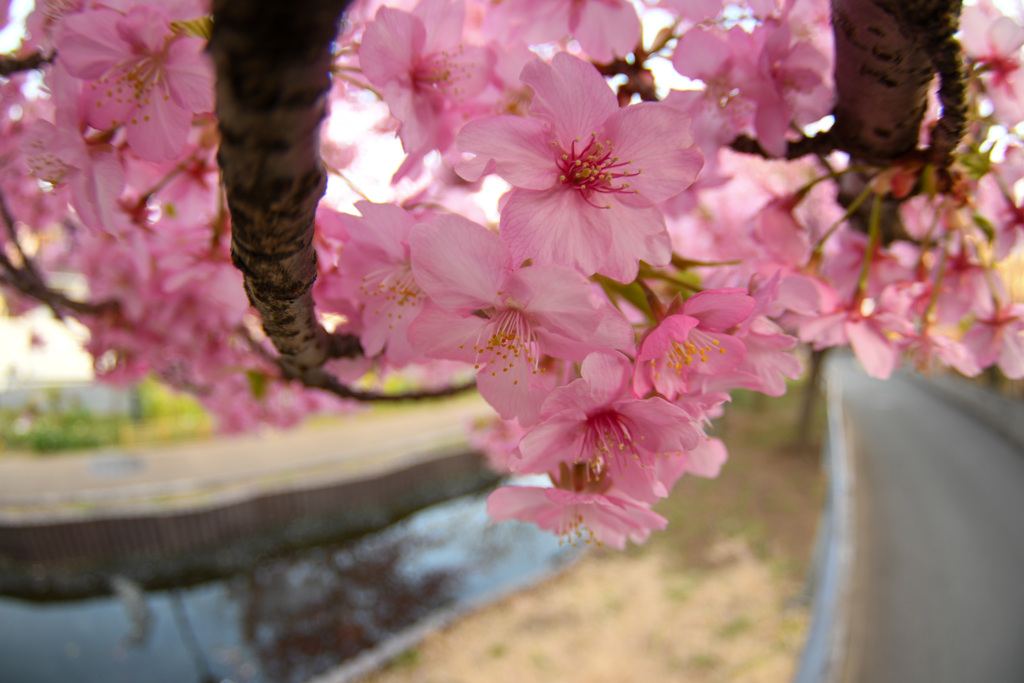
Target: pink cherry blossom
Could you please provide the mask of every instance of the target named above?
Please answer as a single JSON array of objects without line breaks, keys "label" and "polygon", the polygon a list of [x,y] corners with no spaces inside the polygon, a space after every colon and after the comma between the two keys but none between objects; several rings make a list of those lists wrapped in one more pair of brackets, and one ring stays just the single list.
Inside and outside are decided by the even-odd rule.
[{"label": "pink cherry blossom", "polygon": [[574,266],[586,275],[600,273],[624,283],[636,278],[639,259],[654,265],[666,265],[672,252],[662,213],[653,205],[683,191],[694,179],[703,162],[693,148],[686,116],[677,110],[659,103],[643,103],[619,109],[614,93],[593,66],[560,52],[550,65],[537,59],[526,66],[520,79],[534,90],[533,118],[500,115],[472,121],[463,127],[456,140],[458,150],[476,155],[456,168],[469,181],[493,171],[515,186],[503,207],[500,230],[516,262],[530,260]]},{"label": "pink cherry blossom", "polygon": [[841,307],[816,319],[805,320],[800,326],[799,335],[802,341],[813,343],[815,349],[849,344],[869,376],[887,379],[899,364],[900,353],[906,341],[915,334],[907,315],[909,304],[905,294],[889,287],[879,299],[863,299],[856,305]]},{"label": "pink cherry blossom", "polygon": [[[734,372],[721,378],[723,384],[731,388],[744,388],[759,392],[769,396],[783,396],[788,390],[787,380],[797,380],[804,371],[803,363],[794,355],[793,350],[798,344],[797,338],[783,332],[777,324],[761,316],[751,324],[742,338],[746,352],[744,361],[735,368]],[[705,391],[717,388],[716,377],[712,377],[704,386]]]},{"label": "pink cherry blossom", "polygon": [[803,265],[810,255],[810,241],[808,230],[802,226],[793,214],[797,199],[792,196],[775,198],[767,203],[756,216],[754,220],[753,233],[759,244],[782,263],[792,267]]},{"label": "pink cherry blossom", "polygon": [[497,235],[459,216],[442,215],[435,218],[432,225],[419,224],[410,235],[413,275],[432,303],[408,329],[413,346],[430,357],[472,362],[478,371],[477,379],[480,392],[504,419],[518,418],[521,424],[531,424],[547,391],[540,383],[541,361],[545,355],[579,361],[592,350],[633,348],[633,332],[627,321],[607,304],[595,301],[586,280],[569,268],[542,264],[514,270],[508,249]]},{"label": "pink cherry blossom", "polygon": [[743,342],[724,331],[746,320],[754,306],[754,300],[740,288],[703,291],[683,303],[678,313],[667,317],[649,332],[641,342],[637,356],[633,387],[638,395],[645,395],[653,389],[669,400],[674,400],[678,394],[688,391],[690,374],[715,375],[730,371],[743,361],[745,354]]},{"label": "pink cherry blossom", "polygon": [[908,344],[907,353],[917,371],[930,374],[940,368],[952,368],[964,376],[972,377],[978,375],[981,371],[976,359],[966,346],[929,325]]},{"label": "pink cherry blossom", "polygon": [[1017,183],[1024,177],[1024,151],[1020,146],[1014,145],[1007,148],[1003,162],[993,167],[993,172],[985,175],[978,182],[976,198],[979,209],[992,224],[995,234],[993,245],[995,258],[1002,260],[1007,258],[1024,239],[1024,202]]},{"label": "pink cherry blossom", "polygon": [[594,473],[607,472],[621,491],[640,501],[650,502],[668,495],[668,486],[659,477],[658,460],[662,458],[687,458],[686,452],[696,448],[704,436],[691,414],[661,398],[637,399],[630,389],[631,366],[622,356],[595,352],[585,359],[580,370],[581,377],[565,386],[555,389],[545,401],[541,411],[541,421],[524,436],[511,463],[514,471],[540,473],[553,472],[562,462],[585,464]]},{"label": "pink cherry blossom", "polygon": [[554,488],[527,486],[506,486],[498,488],[487,497],[487,513],[497,522],[513,519],[535,523],[541,528],[552,532],[571,543],[580,541],[624,549],[626,540],[641,544],[648,538],[650,531],[664,529],[668,521],[652,511],[645,505],[616,490],[611,479],[604,475],[593,476],[584,466],[569,466],[563,463],[557,476],[552,476]]},{"label": "pink cherry blossom", "polygon": [[409,158],[395,176],[395,181],[417,169],[424,155],[433,149],[444,150],[450,146],[458,119],[458,106],[483,91],[491,76],[494,56],[488,49],[464,45],[462,37],[465,9],[463,0],[422,0],[411,13],[385,6],[379,8],[374,19],[366,28],[359,51],[360,63],[364,77],[379,90],[393,117],[400,121],[399,136]]},{"label": "pink cherry blossom", "polygon": [[982,79],[987,88],[997,114],[1009,128],[1024,119],[1024,78],[1021,73],[1021,48],[1024,43],[1024,27],[995,9],[990,2],[980,2],[975,5],[965,6],[961,13],[961,42],[967,55],[983,68]]},{"label": "pink cherry blossom", "polygon": [[973,354],[981,368],[996,364],[1009,379],[1024,379],[1024,307],[1020,304],[1009,304],[1003,306],[993,315],[978,320],[964,336],[963,343]]},{"label": "pink cherry blossom", "polygon": [[141,4],[123,14],[107,8],[92,9],[66,17],[55,44],[69,73],[87,82],[84,95],[88,123],[99,130],[108,130],[124,125],[127,132],[128,143],[136,154],[147,160],[162,161],[178,155],[186,140],[193,116],[213,109],[213,76],[203,39],[173,33],[167,12],[159,5]]},{"label": "pink cherry blossom", "polygon": [[513,519],[532,523],[572,542],[579,540],[610,546],[622,550],[627,539],[640,544],[647,539],[651,531],[664,529],[667,524],[665,518],[627,497],[589,493],[577,493],[560,489],[519,486],[505,486],[497,489],[488,496],[487,513],[497,522]]},{"label": "pink cherry blossom", "polygon": [[78,80],[70,76],[62,63],[54,66],[49,75],[53,99],[57,108],[54,124],[44,119],[35,119],[19,143],[29,171],[33,176],[58,188],[70,187],[71,201],[82,223],[90,229],[107,231],[115,235],[127,222],[126,217],[118,215],[118,200],[125,186],[125,173],[123,165],[113,145],[105,140],[86,140],[79,128],[78,115],[81,86]]},{"label": "pink cherry blossom", "polygon": [[757,66],[759,77],[756,81],[745,84],[745,92],[758,104],[754,122],[754,129],[761,146],[774,156],[784,156],[787,142],[792,124],[805,125],[815,121],[828,114],[831,106],[831,92],[824,84],[831,67],[831,59],[817,49],[810,40],[794,36],[791,25],[787,22],[771,20],[756,28],[751,36],[758,48]]},{"label": "pink cherry blossom", "polygon": [[687,77],[700,80],[704,85],[702,90],[671,91],[665,102],[684,111],[692,118],[692,130],[696,143],[713,169],[716,165],[717,150],[733,141],[739,134],[753,130],[756,103],[741,85],[756,81],[757,71],[749,56],[758,54],[748,33],[738,26],[725,31],[715,31],[697,27],[692,28],[679,37],[672,59],[672,64],[678,72]]},{"label": "pink cherry blossom", "polygon": [[519,424],[517,420],[504,420],[496,416],[478,419],[466,427],[467,439],[473,448],[483,453],[491,469],[502,475],[508,475],[510,471],[508,464],[509,457],[515,448],[525,431]]},{"label": "pink cherry blossom", "polygon": [[775,319],[785,310],[796,311],[816,318],[826,300],[830,311],[834,302],[831,292],[825,285],[814,279],[797,275],[782,276],[778,272],[766,281],[752,283],[750,291],[754,301],[753,309],[745,320],[729,331],[743,342],[745,353],[742,361],[730,372],[715,376],[708,376],[701,387],[706,391],[728,391],[738,387],[760,392],[770,396],[783,396],[788,389],[786,380],[796,380],[803,373],[803,363],[791,352],[798,344],[797,338],[785,333]]},{"label": "pink cherry blossom", "polygon": [[[945,182],[932,185],[921,163],[905,160],[865,173],[841,153],[796,161],[737,152],[736,137],[746,134],[774,156],[833,107],[829,6],[822,0],[366,0],[349,4],[332,51],[329,125],[323,126],[320,153],[332,180],[315,220],[315,308],[326,329],[359,338],[362,355],[328,360],[322,369],[348,387],[441,389],[473,379],[501,417],[474,436],[499,470],[549,477],[554,488],[500,489],[487,502],[495,518],[529,520],[566,538],[622,547],[666,525],[650,508],[685,474],[716,477],[728,457],[724,444],[703,434],[737,387],[780,396],[801,371],[798,340],[819,349],[848,344],[871,375],[889,376],[905,356],[922,370],[947,366],[968,375],[995,365],[1010,377],[1024,378],[1024,321],[1015,263],[1024,237],[1022,12],[979,0],[963,9],[960,38],[966,56],[968,131]],[[23,44],[12,47],[0,88],[1,297],[11,315],[23,313],[67,272],[85,285],[68,298],[116,304],[98,308],[54,303],[55,311],[86,324],[98,377],[122,384],[150,376],[200,397],[224,431],[293,424],[314,411],[349,409],[343,402],[284,378],[230,256],[230,215],[217,168],[218,122],[210,110],[212,77],[200,29],[208,24],[209,0],[37,0]],[[898,197],[905,236],[874,240],[843,213],[866,186]],[[406,154],[387,188],[376,162],[390,158],[395,132]],[[669,60],[694,89],[664,95]],[[666,26],[659,38],[641,36],[639,18]],[[45,63],[22,72],[17,60],[39,52]],[[932,96],[920,142],[940,113]],[[342,215],[330,207],[354,203],[360,215]]]},{"label": "pink cherry blossom", "polygon": [[409,253],[409,236],[418,219],[397,205],[362,202],[355,205],[362,217],[343,214],[340,218],[348,237],[338,261],[338,269],[343,276],[350,296],[362,306],[360,342],[366,355],[373,358],[385,351],[389,364],[401,367],[420,356],[413,351],[407,336],[408,328],[423,308],[426,297],[414,278]]},{"label": "pink cherry blossom", "polygon": [[628,0],[507,0],[499,6],[498,18],[509,26],[503,33],[511,38],[518,38],[527,43],[541,43],[559,41],[569,35],[575,38],[588,57],[596,63],[609,63],[616,57],[624,57],[632,52],[640,42],[641,26],[636,10]]}]

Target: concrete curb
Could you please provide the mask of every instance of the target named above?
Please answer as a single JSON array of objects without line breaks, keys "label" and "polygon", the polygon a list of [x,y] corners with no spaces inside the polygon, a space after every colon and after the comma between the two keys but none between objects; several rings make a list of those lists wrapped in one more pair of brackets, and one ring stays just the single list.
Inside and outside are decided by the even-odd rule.
[{"label": "concrete curb", "polygon": [[812,580],[814,591],[811,625],[794,683],[838,683],[848,654],[851,600],[853,581],[855,542],[855,498],[856,482],[852,457],[845,432],[841,394],[841,383],[834,365],[834,359],[830,359],[825,375],[827,403],[827,436],[823,456],[824,465],[829,477],[829,486],[816,549]]},{"label": "concrete curb", "polygon": [[[175,480],[78,491],[34,492],[24,495],[10,494],[0,495],[0,527],[54,523],[88,522],[103,519],[148,515],[188,514],[239,503],[258,497],[282,492],[336,486],[349,481],[366,481],[375,479],[456,453],[471,451],[463,429],[459,427],[423,436],[415,436],[389,445],[399,445],[405,450],[383,453],[369,447],[351,450],[342,458],[334,454],[319,457],[289,466],[248,467],[245,471],[226,474],[193,476]],[[119,455],[105,456],[112,459]]]},{"label": "concrete curb", "polygon": [[464,447],[431,452],[430,457],[381,473],[314,486],[293,485],[242,497],[221,496],[212,503],[187,510],[145,510],[128,514],[123,511],[76,521],[57,519],[0,525],[0,595],[81,597],[105,591],[107,577],[112,574],[124,575],[143,586],[154,588],[173,584],[183,576],[214,578],[249,566],[257,556],[282,548],[316,543],[324,539],[348,538],[380,529],[421,508],[493,485],[498,478],[486,468],[482,456]]}]

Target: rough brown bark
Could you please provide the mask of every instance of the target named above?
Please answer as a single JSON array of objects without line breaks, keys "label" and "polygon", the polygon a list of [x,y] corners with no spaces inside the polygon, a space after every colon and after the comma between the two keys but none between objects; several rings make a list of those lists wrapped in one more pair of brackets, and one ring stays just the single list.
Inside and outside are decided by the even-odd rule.
[{"label": "rough brown bark", "polygon": [[882,165],[904,156],[916,149],[927,104],[927,97],[934,75],[940,76],[940,99],[943,109],[943,118],[932,134],[932,161],[943,166],[962,135],[965,115],[963,66],[955,38],[961,7],[961,0],[832,0],[832,15],[835,38],[835,76],[837,99],[833,132],[837,146],[859,160]]},{"label": "rough brown bark", "polygon": [[217,113],[222,137],[218,156],[232,221],[232,259],[244,276],[246,293],[263,320],[264,329],[281,355],[284,370],[298,376],[345,352],[317,321],[311,291],[317,273],[313,226],[316,207],[326,187],[326,178],[319,154],[319,125],[325,113],[325,94],[329,86],[330,51],[342,11],[350,0],[307,0],[299,4],[268,0],[215,0],[213,7],[213,30],[209,46],[217,74]]}]

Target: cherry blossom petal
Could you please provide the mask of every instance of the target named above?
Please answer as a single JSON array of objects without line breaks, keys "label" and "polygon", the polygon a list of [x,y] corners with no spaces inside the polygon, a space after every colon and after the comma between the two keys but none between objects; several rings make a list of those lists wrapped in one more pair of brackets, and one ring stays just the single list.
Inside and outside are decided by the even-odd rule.
[{"label": "cherry blossom petal", "polygon": [[186,141],[192,120],[192,114],[171,101],[164,101],[159,103],[144,105],[138,109],[126,123],[127,139],[134,152],[142,159],[158,162],[176,158],[181,153]]},{"label": "cherry blossom petal", "polygon": [[392,79],[401,79],[408,80],[410,73],[420,58],[426,39],[426,31],[422,20],[413,14],[388,7],[380,7],[371,23],[367,25],[359,50],[359,61],[364,75],[374,86],[382,86]]},{"label": "cherry blossom petal", "polygon": [[589,216],[592,225],[607,223],[610,240],[604,263],[594,271],[622,283],[633,282],[638,274],[638,261],[642,260],[653,266],[664,266],[670,262],[672,253],[671,239],[666,228],[663,215],[656,207],[637,208],[629,207],[616,200],[610,200],[605,210]]},{"label": "cherry blossom petal", "polygon": [[613,142],[613,154],[628,164],[622,169],[628,173],[638,173],[628,178],[630,188],[637,190],[644,199],[651,203],[660,203],[680,193],[692,184],[703,165],[701,153],[692,147],[693,139],[689,132],[689,117],[679,109],[659,103],[645,102],[622,108],[607,118],[599,135]]},{"label": "cherry blossom petal", "polygon": [[607,404],[620,396],[629,384],[631,373],[631,366],[627,359],[620,354],[606,353],[592,353],[584,360],[580,368],[580,377],[590,386],[591,405],[597,406]]},{"label": "cherry blossom petal", "polygon": [[421,20],[426,32],[426,40],[422,48],[423,53],[433,53],[457,44],[461,41],[463,27],[465,20],[465,4],[463,0],[420,0],[412,11],[413,15]]},{"label": "cherry blossom petal", "polygon": [[555,55],[550,65],[540,60],[534,60],[525,66],[520,77],[521,81],[533,89],[536,97],[532,109],[549,120],[556,136],[555,140],[563,149],[569,149],[574,139],[585,139],[600,129],[601,123],[619,108],[615,95],[600,73],[590,64],[561,51]]},{"label": "cherry blossom petal", "polygon": [[754,308],[755,302],[743,288],[721,288],[698,293],[685,302],[682,311],[687,315],[697,318],[702,327],[720,330],[728,329],[741,323],[750,315]]},{"label": "cherry blossom petal", "polygon": [[[590,0],[579,6],[579,18],[575,26],[570,22],[570,29],[577,40],[589,56],[598,63],[610,63],[615,56],[624,57],[636,48],[641,36],[640,20],[635,8],[627,1],[609,2],[605,0]],[[574,1],[573,7],[578,6]]]},{"label": "cherry blossom petal", "polygon": [[460,131],[455,140],[456,148],[460,151],[475,154],[475,158],[460,160],[456,165],[457,173],[467,180],[476,181],[486,173],[494,172],[514,186],[534,190],[543,190],[551,187],[557,181],[558,173],[550,138],[543,123],[538,120],[509,115],[499,115],[469,122]]},{"label": "cherry blossom petal", "polygon": [[673,453],[692,450],[697,447],[704,437],[703,432],[683,409],[660,398],[656,397],[644,400],[635,399],[616,404],[617,412],[632,423],[638,430],[633,439],[640,439],[642,448],[653,454]]},{"label": "cherry blossom petal", "polygon": [[207,55],[205,42],[201,39],[188,37],[175,40],[168,48],[164,68],[170,93],[175,102],[185,109],[193,113],[202,113],[214,110],[214,76],[212,66]]},{"label": "cherry blossom petal", "polygon": [[678,38],[672,61],[673,65],[678,72],[683,75],[704,80],[713,80],[723,68],[727,68],[733,57],[732,52],[724,40],[720,38],[718,32],[701,28],[692,28]]},{"label": "cherry blossom petal", "polygon": [[532,386],[531,380],[535,371],[528,362],[518,362],[502,368],[481,367],[477,376],[477,385],[481,395],[503,419],[518,419],[521,425],[528,426],[536,422],[539,414],[540,408],[547,394],[542,388]]},{"label": "cherry blossom petal", "polygon": [[881,379],[888,379],[897,365],[899,357],[899,352],[895,345],[887,338],[880,328],[866,319],[858,321],[847,321],[845,328],[851,346],[856,356],[869,376]]},{"label": "cherry blossom petal", "polygon": [[988,28],[988,38],[995,55],[1007,57],[1015,57],[1020,49],[1024,44],[1024,28],[1007,16],[998,16]]},{"label": "cherry blossom petal", "polygon": [[509,265],[508,251],[498,236],[479,225],[459,216],[447,214],[435,217],[432,225],[422,224],[413,227],[409,238],[413,271],[417,283],[434,302],[445,309],[467,313],[494,305],[497,294],[506,276]]},{"label": "cherry blossom petal", "polygon": [[116,23],[122,16],[117,12],[107,9],[98,9],[69,15],[63,20],[63,26],[56,43],[61,55],[61,62],[72,75],[82,79],[95,79],[100,77],[125,56],[129,52],[129,48],[119,34]]},{"label": "cherry blossom petal", "polygon": [[590,294],[588,282],[577,272],[565,267],[549,265],[538,265],[516,271],[506,284],[506,291],[514,298],[528,302],[527,309],[531,318],[546,331],[568,338],[583,341],[596,328],[598,321]]},{"label": "cherry blossom petal", "polygon": [[1003,373],[1007,378],[1016,380],[1024,377],[1024,339],[1018,326],[1017,329],[1008,330],[1003,339],[1002,347],[1000,351],[998,364]]},{"label": "cherry blossom petal", "polygon": [[[560,462],[573,460],[575,455],[580,452],[580,446],[585,430],[584,422],[586,415],[571,411],[566,411],[542,421],[524,435],[510,461],[510,467],[514,472],[531,473],[545,473],[555,470]],[[545,401],[541,414],[548,411],[548,401]]]},{"label": "cherry blossom petal", "polygon": [[[361,251],[368,249],[379,254],[380,259],[397,263],[408,259],[407,243],[411,229],[417,222],[414,216],[404,209],[394,204],[380,204],[367,201],[359,201],[354,205],[362,217],[340,214],[340,221],[348,232],[350,241],[358,243]],[[367,259],[363,254],[359,254],[360,261]],[[347,264],[350,268],[359,264]],[[345,260],[345,250],[341,258]]]},{"label": "cherry blossom petal", "polygon": [[486,320],[473,316],[466,317],[437,307],[429,303],[409,327],[407,334],[410,342],[415,350],[429,357],[454,360],[473,364],[477,358],[477,353],[473,347],[482,339],[487,324]]},{"label": "cherry blossom petal", "polygon": [[575,267],[587,276],[597,272],[608,257],[608,251],[612,248],[610,219],[604,215],[606,211],[590,206],[577,191],[567,191],[560,186],[546,191],[513,190],[502,211],[500,230],[516,265],[530,258],[541,263],[553,263]]},{"label": "cherry blossom petal", "polygon": [[698,320],[691,316],[679,314],[666,317],[643,338],[636,359],[638,364],[643,361],[659,358],[668,354],[675,343],[686,339],[690,331],[698,325]]},{"label": "cherry blossom petal", "polygon": [[83,223],[89,228],[111,232],[115,231],[115,219],[113,215],[116,211],[117,201],[125,185],[125,170],[115,151],[96,151],[89,155],[90,164],[75,175],[71,181],[72,195],[75,209]]},{"label": "cherry blossom petal", "polygon": [[786,379],[796,380],[803,372],[803,363],[788,351],[796,345],[796,338],[781,334],[771,335],[752,334],[743,338],[746,352],[744,361],[733,375],[736,379],[734,386],[748,388],[772,396],[783,396],[788,389]]},{"label": "cherry blossom petal", "polygon": [[465,47],[461,45],[432,54],[419,64],[419,71],[436,77],[435,83],[438,90],[453,101],[462,103],[479,94],[489,84],[493,68],[494,56],[490,49],[479,47]]},{"label": "cherry blossom petal", "polygon": [[147,53],[154,54],[162,51],[169,27],[169,22],[165,11],[159,6],[142,4],[134,7],[125,15],[117,21],[116,29],[120,38],[132,47],[131,51],[135,53]]},{"label": "cherry blossom petal", "polygon": [[722,441],[716,438],[703,438],[696,447],[688,451],[684,457],[686,461],[686,472],[702,477],[713,478],[717,477],[728,457],[727,449]]}]

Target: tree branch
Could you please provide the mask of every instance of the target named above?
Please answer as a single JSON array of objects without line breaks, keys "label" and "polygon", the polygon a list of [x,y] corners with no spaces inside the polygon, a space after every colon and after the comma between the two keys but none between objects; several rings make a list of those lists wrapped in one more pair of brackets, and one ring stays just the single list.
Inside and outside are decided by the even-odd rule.
[{"label": "tree branch", "polygon": [[477,387],[475,381],[446,386],[439,389],[432,389],[394,394],[360,390],[348,387],[322,368],[309,369],[297,374],[294,369],[283,364],[281,357],[273,358],[260,343],[243,328],[240,332],[252,351],[261,357],[268,363],[276,366],[284,379],[299,381],[308,388],[319,389],[343,398],[366,402],[396,402],[448,397],[471,391]]},{"label": "tree branch", "polygon": [[53,54],[45,55],[41,53],[35,53],[24,57],[17,57],[10,55],[0,55],[0,77],[7,77],[14,73],[36,69],[52,61],[54,56]]},{"label": "tree branch", "polygon": [[835,79],[838,97],[833,131],[838,147],[857,159],[883,166],[916,150],[926,106],[932,78],[938,73],[941,79],[940,92],[943,114],[932,141],[934,161],[944,167],[963,134],[965,112],[962,58],[953,35],[958,27],[961,0],[832,0],[832,16],[835,39]]},{"label": "tree branch", "polygon": [[326,186],[326,176],[319,155],[319,125],[325,113],[325,94],[329,87],[331,48],[341,14],[350,0],[310,0],[298,4],[269,0],[215,0],[213,30],[209,45],[217,76],[217,112],[222,138],[218,156],[231,217],[233,263],[243,272],[247,297],[262,317],[264,330],[282,356],[282,362],[298,374],[320,366],[330,357],[356,353],[359,345],[348,338],[334,339],[316,320],[311,290],[317,274],[316,256],[313,244],[315,210]]},{"label": "tree branch", "polygon": [[448,397],[474,390],[476,386],[475,380],[459,384],[451,385],[437,389],[413,391],[397,394],[389,394],[377,392],[356,390],[344,385],[333,376],[321,369],[306,372],[299,380],[307,387],[320,389],[344,398],[354,399],[363,402],[396,402]]},{"label": "tree branch", "polygon": [[0,283],[48,306],[56,318],[61,319],[68,311],[80,315],[94,315],[117,309],[118,305],[115,301],[105,301],[97,303],[80,302],[69,298],[62,293],[49,287],[46,283],[41,273],[20,243],[15,226],[16,221],[2,193],[0,193],[0,219],[3,223],[8,236],[8,240],[14,247],[20,264],[15,263],[4,250],[0,248]]},{"label": "tree branch", "polygon": [[[808,155],[825,156],[836,149],[836,140],[830,131],[825,131],[810,137],[805,137],[788,143],[784,159],[791,160],[801,158]],[[737,152],[769,158],[775,158],[762,148],[758,141],[745,135],[740,135],[731,143],[730,148]]]}]

